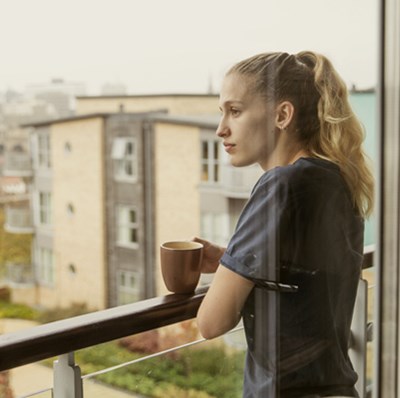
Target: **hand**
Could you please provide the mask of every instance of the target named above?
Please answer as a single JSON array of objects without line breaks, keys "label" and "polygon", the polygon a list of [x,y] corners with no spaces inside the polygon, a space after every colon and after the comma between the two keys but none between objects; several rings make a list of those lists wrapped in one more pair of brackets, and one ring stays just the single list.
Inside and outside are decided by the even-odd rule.
[{"label": "hand", "polygon": [[204,248],[203,249],[203,257],[201,267],[201,273],[215,273],[219,265],[220,260],[226,249],[222,247],[212,243],[206,240],[196,237],[195,236],[192,240],[199,243],[203,244]]}]

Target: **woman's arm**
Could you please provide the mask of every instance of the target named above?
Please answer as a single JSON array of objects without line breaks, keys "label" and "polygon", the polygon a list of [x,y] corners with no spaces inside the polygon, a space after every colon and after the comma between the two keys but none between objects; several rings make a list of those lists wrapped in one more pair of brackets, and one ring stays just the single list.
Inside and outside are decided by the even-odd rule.
[{"label": "woman's arm", "polygon": [[202,336],[207,339],[211,339],[222,335],[236,326],[240,319],[243,306],[254,285],[251,281],[230,270],[221,264],[217,270],[212,283],[199,309],[197,316],[197,321],[199,330]]}]

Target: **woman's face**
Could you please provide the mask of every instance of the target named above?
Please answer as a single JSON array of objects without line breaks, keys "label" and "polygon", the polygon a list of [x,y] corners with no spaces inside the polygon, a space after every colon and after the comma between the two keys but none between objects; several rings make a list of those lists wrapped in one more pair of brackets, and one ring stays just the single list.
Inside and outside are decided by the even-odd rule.
[{"label": "woman's face", "polygon": [[227,153],[230,155],[231,164],[238,167],[245,166],[257,163],[265,170],[270,155],[275,145],[275,113],[271,105],[263,98],[252,90],[252,82],[251,78],[235,73],[231,73],[226,76],[223,83],[220,95],[219,105],[222,113],[221,118],[216,134],[223,139],[223,144]]}]

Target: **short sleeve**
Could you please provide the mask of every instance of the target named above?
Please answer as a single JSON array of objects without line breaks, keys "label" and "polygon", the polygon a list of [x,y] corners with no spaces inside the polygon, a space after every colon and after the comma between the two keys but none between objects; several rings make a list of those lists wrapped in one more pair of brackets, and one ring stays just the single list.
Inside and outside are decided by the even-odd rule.
[{"label": "short sleeve", "polygon": [[290,210],[287,183],[273,170],[264,175],[256,185],[240,217],[235,231],[221,260],[222,265],[246,278],[252,280],[256,279],[278,281],[279,243],[281,236],[285,236]]}]

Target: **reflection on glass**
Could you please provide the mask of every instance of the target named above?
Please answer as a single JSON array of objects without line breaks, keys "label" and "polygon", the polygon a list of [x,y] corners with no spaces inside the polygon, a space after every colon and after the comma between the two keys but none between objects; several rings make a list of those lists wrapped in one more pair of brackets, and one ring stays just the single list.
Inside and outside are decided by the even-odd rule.
[{"label": "reflection on glass", "polygon": [[53,391],[52,389],[44,392],[38,392],[37,394],[31,395],[31,397],[40,398],[53,398]]},{"label": "reflection on glass", "polygon": [[[140,349],[144,351],[151,352],[163,346],[174,346],[176,342],[186,341],[188,335],[194,335],[193,321],[180,324],[177,329],[166,328],[162,330],[145,333],[138,339],[140,335],[121,340],[130,350],[122,348],[120,343],[115,342],[97,346],[97,350],[86,349],[77,354],[83,372],[100,370],[127,362],[126,366],[92,377],[84,376],[84,398],[100,398],[104,397],[117,398],[131,397],[135,394],[157,398],[180,397],[203,398],[229,398],[242,397],[242,381],[244,357],[244,339],[242,330],[238,330],[218,339],[207,341],[202,340],[197,343],[182,344],[185,347],[177,350],[171,349],[162,350],[162,355],[155,354],[146,359],[143,353],[131,351]],[[136,357],[140,361],[136,363],[131,363]],[[101,358],[103,362],[95,364]],[[85,360],[91,363],[84,364]]]},{"label": "reflection on glass", "polygon": [[53,398],[53,391],[52,389],[48,389],[44,391],[43,390],[35,392],[29,393],[28,395],[18,396],[18,398],[28,398],[32,397],[37,398]]}]

